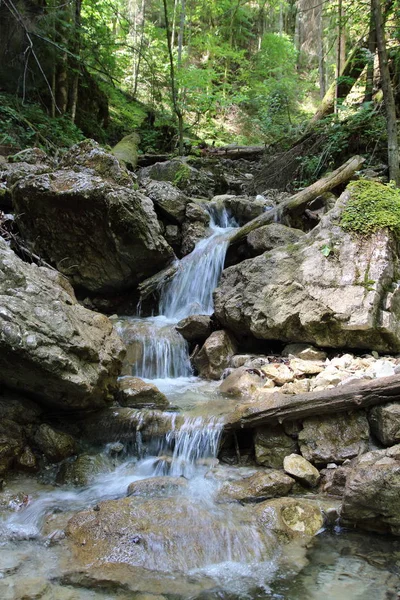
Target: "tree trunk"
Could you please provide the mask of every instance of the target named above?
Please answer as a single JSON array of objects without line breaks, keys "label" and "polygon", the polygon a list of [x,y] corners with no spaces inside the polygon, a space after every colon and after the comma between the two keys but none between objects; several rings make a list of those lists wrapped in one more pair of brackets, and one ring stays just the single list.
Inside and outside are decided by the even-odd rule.
[{"label": "tree trunk", "polygon": [[371,102],[373,98],[374,76],[374,67],[376,48],[376,36],[375,21],[374,17],[372,3],[371,5],[371,9],[369,29],[368,44],[368,60],[366,76],[366,80],[364,102]]},{"label": "tree trunk", "polygon": [[386,43],[380,0],[372,0],[372,5],[375,22],[376,35],[382,86],[387,119],[388,149],[389,176],[391,180],[395,182],[396,186],[400,186],[399,151],[397,133],[396,108],[395,105],[394,95],[390,79],[390,74],[388,66],[388,61]]}]

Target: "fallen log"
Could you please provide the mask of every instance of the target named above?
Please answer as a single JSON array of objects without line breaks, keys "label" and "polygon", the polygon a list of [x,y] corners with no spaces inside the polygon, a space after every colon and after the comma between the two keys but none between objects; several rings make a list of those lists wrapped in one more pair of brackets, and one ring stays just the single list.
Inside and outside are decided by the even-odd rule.
[{"label": "fallen log", "polygon": [[355,156],[349,160],[340,167],[323,178],[292,196],[288,199],[276,207],[260,215],[247,223],[236,231],[230,239],[230,244],[236,243],[245,237],[252,231],[267,224],[280,220],[290,213],[295,211],[304,206],[319,196],[341,184],[346,183],[362,165],[365,159],[360,156]]},{"label": "fallen log", "polygon": [[242,158],[250,160],[256,160],[260,158],[264,154],[265,150],[265,146],[239,146],[232,144],[225,146],[219,147],[206,149],[206,153],[212,156],[215,156],[223,158],[236,159],[240,159]]},{"label": "fallen log", "polygon": [[342,385],[325,391],[291,395],[279,393],[269,393],[262,398],[257,401],[239,406],[233,414],[227,416],[226,429],[250,428],[279,423],[286,421],[299,420],[309,417],[362,409],[394,401],[400,401],[400,374],[388,377],[383,377],[367,383]]}]

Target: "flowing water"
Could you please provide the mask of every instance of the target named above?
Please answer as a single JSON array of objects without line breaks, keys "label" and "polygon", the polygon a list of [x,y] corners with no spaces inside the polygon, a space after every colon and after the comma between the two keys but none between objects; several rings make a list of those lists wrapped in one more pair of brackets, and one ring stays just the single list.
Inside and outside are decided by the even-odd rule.
[{"label": "flowing water", "polygon": [[[115,326],[129,348],[123,375],[133,375],[155,383],[166,395],[175,409],[163,412],[130,410],[131,426],[120,430],[105,423],[110,442],[120,438],[126,448],[119,456],[113,455],[113,445],[105,445],[100,454],[102,468],[83,487],[55,486],[51,471],[40,482],[20,476],[9,482],[0,525],[0,599],[5,600],[39,599],[62,600],[156,598],[213,600],[265,599],[301,600],[323,598],[327,600],[391,600],[399,586],[400,542],[335,532],[321,533],[307,563],[306,550],[301,544],[282,546],[273,534],[262,529],[254,517],[254,506],[218,503],[218,492],[223,482],[253,473],[254,468],[217,466],[217,457],[223,431],[223,416],[230,408],[229,400],[219,396],[214,383],[200,381],[192,374],[187,344],[175,329],[176,322],[190,315],[213,313],[212,296],[222,270],[230,234],[235,223],[224,210],[212,207],[210,218],[210,236],[197,244],[193,252],[179,262],[177,274],[160,292],[159,315],[151,318],[120,318]],[[126,585],[115,589],[99,582],[99,577],[80,579],[83,558],[92,546],[85,537],[73,551],[63,532],[69,519],[79,511],[88,511],[89,520],[100,523],[95,538],[105,546],[101,557],[108,568],[119,566],[115,578]],[[108,546],[114,530],[101,539],[101,522],[107,529],[107,511],[101,501],[123,502],[131,483],[137,491],[132,493],[129,520],[118,528],[117,545]],[[144,527],[146,544],[141,542],[141,534],[132,535],[133,522],[137,528]],[[92,557],[84,566],[90,570],[98,559]],[[106,578],[103,565],[100,569],[101,580]],[[150,592],[151,596],[139,596],[135,593]]]}]

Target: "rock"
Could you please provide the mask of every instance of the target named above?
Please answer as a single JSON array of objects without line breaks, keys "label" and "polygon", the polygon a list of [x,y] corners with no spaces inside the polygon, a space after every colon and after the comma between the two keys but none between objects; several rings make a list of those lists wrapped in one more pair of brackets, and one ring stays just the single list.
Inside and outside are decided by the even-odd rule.
[{"label": "rock", "polygon": [[136,168],[138,159],[138,146],[140,142],[140,136],[136,133],[131,133],[120,140],[113,148],[112,153],[117,159],[127,165],[132,170]]},{"label": "rock", "polygon": [[345,380],[349,377],[350,373],[346,371],[341,371],[333,366],[330,365],[326,368],[313,379],[310,386],[311,391],[317,390],[316,391],[325,389],[329,387],[335,387]]},{"label": "rock", "polygon": [[253,372],[245,367],[241,367],[236,369],[225,378],[218,388],[220,392],[228,395],[240,397],[251,396],[257,388],[264,386],[264,379],[258,374],[253,371]]},{"label": "rock", "polygon": [[325,367],[321,361],[318,362],[310,360],[306,360],[295,358],[290,360],[290,367],[294,372],[296,377],[300,377],[304,375],[310,376],[311,375],[316,375],[324,371]]},{"label": "rock", "polygon": [[364,411],[345,414],[339,414],[332,416],[312,417],[303,420],[303,428],[298,437],[301,453],[305,459],[314,464],[327,464],[331,462],[340,463],[366,451],[369,438],[369,426]]},{"label": "rock", "polygon": [[281,538],[288,539],[292,539],[298,536],[315,536],[323,526],[324,520],[321,509],[315,504],[309,501],[303,499],[287,498],[280,498],[262,503],[256,507],[255,511],[260,524],[264,527],[275,532]]},{"label": "rock", "polygon": [[198,242],[206,237],[207,233],[207,226],[197,220],[196,222],[184,222],[182,228],[182,239],[181,252],[182,256],[185,256],[193,251],[195,247]]},{"label": "rock", "polygon": [[43,411],[37,404],[17,393],[7,390],[3,390],[0,394],[0,419],[8,419],[14,421],[20,425],[25,425],[35,423],[37,423]]},{"label": "rock", "polygon": [[256,428],[254,436],[255,457],[257,464],[267,467],[278,469],[283,467],[285,457],[297,451],[298,446],[295,440],[286,435],[281,425],[265,427]]},{"label": "rock", "polygon": [[271,223],[271,224],[263,226],[249,233],[247,237],[247,243],[250,248],[252,256],[256,256],[280,246],[287,246],[296,243],[305,235],[303,231],[286,226],[279,223]]},{"label": "rock", "polygon": [[294,379],[294,373],[292,369],[286,365],[282,363],[272,363],[264,366],[261,369],[264,375],[273,381],[276,385],[283,385],[286,383],[292,382]]},{"label": "rock", "polygon": [[217,380],[221,378],[223,372],[229,365],[230,360],[237,350],[236,342],[231,334],[223,330],[219,330],[212,333],[205,342],[200,351],[194,359],[194,363],[201,377]]},{"label": "rock", "polygon": [[210,222],[210,213],[206,209],[203,204],[196,202],[189,202],[186,207],[186,220],[195,223],[200,223],[206,226],[208,226]]},{"label": "rock", "polygon": [[142,183],[145,193],[153,202],[158,213],[159,211],[160,216],[166,218],[174,223],[182,224],[186,215],[187,206],[190,201],[188,197],[184,193],[169,182],[165,181],[156,181],[149,179],[145,179]]},{"label": "rock", "polygon": [[12,187],[17,181],[31,175],[38,175],[49,172],[55,168],[45,161],[45,163],[33,164],[25,162],[15,162],[17,163],[0,164],[0,207],[6,211],[12,208],[13,204],[12,199]]},{"label": "rock", "polygon": [[38,471],[39,467],[36,457],[33,452],[29,446],[25,446],[21,454],[16,458],[15,467],[18,470],[29,472],[34,472]]},{"label": "rock", "polygon": [[282,352],[282,356],[288,356],[292,355],[293,357],[298,358],[304,361],[308,360],[315,361],[323,361],[327,358],[327,354],[322,350],[316,348],[307,344],[302,344],[290,344],[286,345]]},{"label": "rock", "polygon": [[68,434],[55,430],[47,424],[42,424],[37,430],[34,435],[34,442],[38,449],[52,462],[59,462],[78,453],[78,449],[77,442]]},{"label": "rock", "polygon": [[192,315],[179,321],[176,327],[177,331],[189,342],[196,342],[203,343],[211,334],[212,325],[211,324],[211,317],[207,315]]},{"label": "rock", "polygon": [[260,215],[268,209],[270,209],[275,205],[272,201],[262,196],[254,197],[235,195],[225,194],[213,197],[210,203],[210,207],[214,207],[219,211],[223,208],[225,208],[229,214],[233,216],[235,220],[239,225],[243,225]]},{"label": "rock", "polygon": [[174,477],[164,476],[162,477],[153,477],[133,482],[128,486],[127,495],[130,496],[159,497],[169,496],[181,493],[187,488],[188,482],[184,477]]},{"label": "rock", "polygon": [[214,194],[215,186],[215,180],[212,172],[205,169],[198,169],[191,165],[187,158],[175,158],[168,161],[156,163],[148,167],[142,168],[139,173],[140,179],[149,178],[158,181],[167,181],[172,183],[190,197],[199,197],[210,198]]},{"label": "rock", "polygon": [[56,478],[57,483],[61,484],[74,485],[80,487],[89,485],[99,474],[104,473],[111,472],[114,467],[110,459],[101,454],[93,455],[84,454],[77,457],[77,459],[71,462],[66,462],[61,465]]},{"label": "rock", "polygon": [[283,467],[286,473],[306,486],[315,487],[318,483],[320,479],[320,475],[318,470],[314,466],[301,456],[297,454],[291,454],[285,457],[283,463]]},{"label": "rock", "polygon": [[342,209],[351,195],[347,190],[341,197],[333,210],[323,216],[319,225],[289,248],[280,247],[224,270],[214,296],[216,317],[222,326],[241,336],[251,335],[259,339],[310,343],[325,347],[373,348],[380,352],[398,352],[400,348],[400,324],[397,307],[400,296],[400,289],[397,285],[397,263],[396,242],[391,231],[381,230],[361,239],[343,230],[339,224]]},{"label": "rock", "polygon": [[134,377],[123,377],[118,381],[119,391],[117,395],[119,403],[123,406],[135,408],[153,408],[164,409],[169,407],[170,403],[164,394],[162,394],[156,386],[150,383],[144,382],[142,379]]},{"label": "rock", "polygon": [[306,393],[310,391],[310,379],[298,379],[293,382],[285,383],[279,390],[279,392],[287,394],[301,394]]},{"label": "rock", "polygon": [[53,167],[55,166],[55,161],[46,154],[42,149],[35,147],[22,150],[14,155],[8,156],[8,162],[13,164],[18,163],[23,163],[33,165],[39,164],[46,165]]},{"label": "rock", "polygon": [[372,432],[384,446],[391,446],[400,442],[400,402],[394,402],[381,406],[373,407],[369,413],[368,419]]},{"label": "rock", "polygon": [[22,429],[16,422],[6,419],[0,419],[0,475],[3,474],[14,466],[19,456],[23,455],[25,444],[25,437]]},{"label": "rock", "polygon": [[400,536],[400,505],[399,501],[400,489],[400,446],[396,445],[389,449],[370,452],[360,457],[347,476],[341,518],[343,524],[349,524],[354,527],[382,533],[388,533]]},{"label": "rock", "polygon": [[328,468],[321,471],[321,486],[322,492],[326,493],[333,496],[343,496],[346,482],[347,476],[350,470],[350,466],[342,466],[335,468],[329,468],[328,464]]},{"label": "rock", "polygon": [[68,282],[55,271],[25,263],[10,250],[4,241],[0,238],[0,294],[2,301],[0,312],[0,382],[8,387],[28,393],[53,408],[72,410],[101,408],[110,400],[116,384],[116,378],[121,366],[124,348],[110,321],[105,316],[85,309],[78,303]]},{"label": "rock", "polygon": [[181,245],[182,241],[182,237],[181,232],[179,226],[175,225],[165,225],[165,232],[164,236],[169,245],[173,248],[174,252],[180,254]]},{"label": "rock", "polygon": [[217,502],[258,502],[264,499],[284,496],[290,491],[294,484],[294,480],[290,477],[281,471],[275,470],[267,470],[265,471],[260,471],[250,476],[238,481],[226,482],[219,491],[217,497]]},{"label": "rock", "polygon": [[[162,236],[151,200],[139,192],[134,191],[131,185],[119,186],[110,179],[93,174],[93,169],[84,167],[77,171],[65,168],[46,174],[21,178],[13,188],[13,201],[17,215],[18,227],[32,250],[67,275],[72,284],[89,293],[108,295],[126,290],[160,270],[174,257],[173,251]],[[82,158],[85,166],[91,157],[90,152]]]}]

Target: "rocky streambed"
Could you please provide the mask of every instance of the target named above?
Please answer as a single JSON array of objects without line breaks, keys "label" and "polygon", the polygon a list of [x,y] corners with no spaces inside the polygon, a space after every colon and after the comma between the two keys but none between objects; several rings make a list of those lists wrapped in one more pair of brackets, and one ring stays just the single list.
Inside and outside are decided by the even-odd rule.
[{"label": "rocky streambed", "polygon": [[312,212],[312,218],[297,211],[286,224],[271,223],[238,237],[239,228],[277,209],[288,195],[275,190],[251,196],[251,181],[259,166],[242,161],[166,161],[133,174],[95,143],[84,141],[55,163],[38,150],[26,152],[1,165],[2,207],[11,213],[1,221],[4,239],[0,239],[0,474],[0,591],[4,600],[96,598],[150,600],[306,598],[375,599],[397,598],[400,587],[400,401],[397,241],[386,229],[362,239],[342,230],[339,218],[352,192],[313,199],[302,208]]}]

